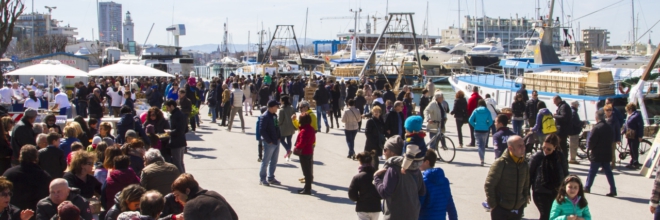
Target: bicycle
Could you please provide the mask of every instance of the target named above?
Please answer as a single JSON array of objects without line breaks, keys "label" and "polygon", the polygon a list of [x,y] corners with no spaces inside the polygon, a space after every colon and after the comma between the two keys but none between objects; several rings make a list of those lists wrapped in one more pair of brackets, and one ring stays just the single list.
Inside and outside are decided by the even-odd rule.
[{"label": "bicycle", "polygon": [[[619,152],[618,158],[620,159],[619,164],[623,160],[625,160],[630,153],[630,148],[626,138],[622,138],[622,142],[618,143],[616,147],[617,152]],[[579,140],[579,147],[580,151],[577,156],[582,159],[589,158],[589,151],[586,147],[587,138],[589,131],[584,131]],[[643,138],[640,143],[639,150],[639,156],[643,155],[651,149],[652,143],[648,138]],[[627,141],[624,146],[623,141]]]},{"label": "bicycle", "polygon": [[[454,143],[452,139],[446,136],[441,132],[437,132],[436,136],[431,137],[431,141],[429,143],[429,148],[433,149],[438,157],[438,161],[443,161],[447,163],[451,163],[455,157],[456,151]],[[438,123],[437,121],[433,121],[434,123]],[[444,146],[442,143],[444,139]],[[438,146],[442,146],[439,149]]]}]

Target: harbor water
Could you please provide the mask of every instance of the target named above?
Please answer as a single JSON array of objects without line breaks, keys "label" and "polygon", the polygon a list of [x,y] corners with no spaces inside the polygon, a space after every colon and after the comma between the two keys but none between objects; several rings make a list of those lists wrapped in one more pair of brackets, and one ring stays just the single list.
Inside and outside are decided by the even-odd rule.
[{"label": "harbor water", "polygon": [[[435,89],[438,90],[438,89],[442,92],[446,102],[448,103],[450,110],[453,109],[454,102],[456,93],[453,89],[449,83],[445,83],[441,84],[435,84]],[[413,100],[416,105],[419,106],[420,97],[422,96],[421,91],[415,91],[414,94]],[[433,96],[433,92],[429,90],[428,96]],[[466,100],[468,98],[467,96],[470,94],[466,94]]]}]

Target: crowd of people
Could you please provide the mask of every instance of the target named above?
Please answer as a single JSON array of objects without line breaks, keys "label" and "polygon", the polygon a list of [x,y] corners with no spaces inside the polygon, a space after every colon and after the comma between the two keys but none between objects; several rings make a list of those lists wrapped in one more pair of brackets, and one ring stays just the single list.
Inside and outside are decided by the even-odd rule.
[{"label": "crowd of people", "polygon": [[[0,199],[9,198],[10,202],[4,212],[16,219],[49,219],[56,215],[61,219],[130,219],[132,215],[156,219],[237,219],[237,215],[223,197],[215,192],[202,189],[190,174],[186,173],[183,157],[187,149],[186,133],[195,131],[200,124],[200,105],[207,105],[210,120],[231,131],[237,113],[241,124],[241,132],[245,133],[244,117],[257,112],[256,138],[258,142],[259,184],[265,186],[282,184],[275,177],[281,143],[287,162],[294,155],[299,157],[303,177],[298,180],[305,185],[297,193],[312,195],[314,155],[317,133],[337,128],[343,130],[347,146],[347,158],[357,161],[360,166],[348,189],[348,197],[356,203],[356,212],[359,219],[378,219],[381,214],[387,219],[458,219],[449,181],[441,168],[434,166],[438,159],[434,149],[427,149],[426,139],[447,132],[457,132],[459,147],[477,147],[481,166],[485,166],[484,157],[490,141],[494,150],[495,159],[486,178],[484,207],[490,212],[492,219],[521,219],[528,202],[533,200],[541,219],[591,219],[585,193],[590,193],[596,175],[601,167],[610,184],[609,196],[617,196],[612,170],[615,160],[614,149],[624,135],[630,145],[632,159],[626,168],[639,169],[639,145],[644,132],[644,124],[635,104],[625,106],[628,119],[615,108],[610,98],[595,115],[597,122],[587,136],[590,167],[586,182],[568,172],[569,164],[580,164],[576,159],[579,138],[586,124],[579,117],[579,102],[566,103],[558,95],[551,100],[558,109],[553,114],[533,90],[530,97],[523,85],[511,102],[511,115],[502,114],[497,101],[474,86],[468,99],[463,91],[457,91],[452,110],[441,93],[429,81],[417,104],[413,100],[412,88],[405,86],[397,93],[388,84],[378,85],[371,79],[343,81],[324,77],[312,80],[295,77],[266,76],[243,76],[215,77],[208,82],[192,77],[138,79],[128,82],[119,77],[90,79],[89,83],[77,82],[73,100],[55,89],[55,108],[62,115],[69,114],[69,101],[76,107],[76,119],[60,127],[53,114],[43,117],[43,123],[37,123],[36,100],[43,99],[30,91],[27,96],[12,92],[9,103],[24,99],[24,118],[16,123],[9,117],[1,117],[0,153],[0,168],[4,174],[0,181]],[[143,96],[151,108],[141,116],[135,113],[136,96]],[[660,191],[660,178],[654,190],[659,192],[651,199],[651,212],[655,213]],[[462,127],[464,123],[470,127],[470,142],[464,146]],[[446,131],[448,115],[454,115],[457,131]],[[362,132],[367,139],[362,152],[354,139]],[[119,117],[116,126],[103,121],[103,117]],[[304,97],[307,87],[316,87],[312,97]],[[534,146],[541,150],[528,158],[527,154]],[[4,88],[0,92],[3,108],[5,104]],[[12,198],[13,193],[22,196]]]}]

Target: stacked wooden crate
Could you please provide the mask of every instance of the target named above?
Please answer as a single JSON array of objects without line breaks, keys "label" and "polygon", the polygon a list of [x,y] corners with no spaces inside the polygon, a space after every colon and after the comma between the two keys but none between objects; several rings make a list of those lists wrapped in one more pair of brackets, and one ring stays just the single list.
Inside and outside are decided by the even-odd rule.
[{"label": "stacked wooden crate", "polygon": [[545,92],[566,94],[577,95],[583,95],[585,91],[581,88],[584,88],[587,77],[584,73],[576,72],[566,73],[568,72],[541,72],[539,73],[525,73],[523,82],[525,83],[528,89],[530,89]]},{"label": "stacked wooden crate", "polygon": [[599,70],[589,71],[587,77],[585,85],[585,91],[586,95],[600,96],[611,95],[615,94],[615,85],[611,71]]}]

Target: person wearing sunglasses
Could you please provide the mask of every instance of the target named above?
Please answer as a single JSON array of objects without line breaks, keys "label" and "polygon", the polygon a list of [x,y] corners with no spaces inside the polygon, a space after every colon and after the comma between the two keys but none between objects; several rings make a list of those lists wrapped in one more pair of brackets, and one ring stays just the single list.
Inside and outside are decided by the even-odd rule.
[{"label": "person wearing sunglasses", "polygon": [[6,219],[15,219],[28,220],[34,215],[34,211],[30,209],[21,210],[17,207],[9,203],[13,194],[12,192],[13,186],[12,182],[8,180],[4,177],[0,177],[0,211],[1,209],[0,216],[10,216]]},{"label": "person wearing sunglasses", "polygon": [[95,157],[92,153],[85,151],[77,151],[73,157],[69,167],[62,177],[68,182],[69,186],[80,189],[80,195],[88,200],[93,197],[95,193],[101,195],[101,188],[102,184],[93,176],[94,170]]},{"label": "person wearing sunglasses", "polygon": [[536,153],[532,158],[530,164],[530,183],[532,190],[532,197],[537,208],[540,214],[540,219],[549,219],[550,213],[552,207],[553,201],[557,196],[558,190],[562,183],[562,179],[568,174],[567,169],[563,162],[563,153],[559,147],[559,137],[555,134],[549,134],[543,142],[542,147],[542,151]]}]

